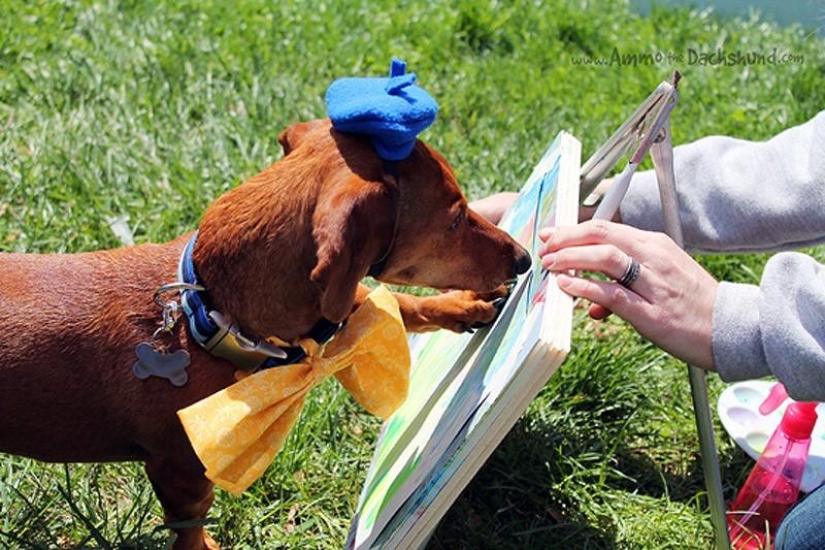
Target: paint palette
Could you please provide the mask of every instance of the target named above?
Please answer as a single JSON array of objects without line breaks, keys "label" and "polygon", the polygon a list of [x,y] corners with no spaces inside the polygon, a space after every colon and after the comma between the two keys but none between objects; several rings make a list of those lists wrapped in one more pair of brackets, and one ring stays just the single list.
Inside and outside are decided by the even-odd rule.
[{"label": "paint palette", "polygon": [[[730,385],[723,391],[718,400],[717,407],[721,423],[732,438],[753,460],[757,460],[779,423],[790,400],[787,400],[769,415],[762,415],[758,409],[776,383],[772,381],[747,381]],[[825,419],[825,403],[820,403],[816,409],[819,417],[812,434],[812,439],[808,460],[801,484],[801,491],[809,492],[819,486],[825,479]]]}]

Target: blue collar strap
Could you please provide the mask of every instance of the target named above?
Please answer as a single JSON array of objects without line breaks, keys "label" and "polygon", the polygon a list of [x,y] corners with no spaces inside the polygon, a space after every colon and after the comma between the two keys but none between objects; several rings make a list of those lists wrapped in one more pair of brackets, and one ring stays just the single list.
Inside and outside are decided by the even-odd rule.
[{"label": "blue collar strap", "polygon": [[[187,319],[191,335],[201,346],[212,354],[232,362],[238,369],[251,372],[263,369],[297,363],[308,355],[301,346],[278,346],[264,339],[254,339],[244,336],[236,324],[222,314],[207,307],[208,299],[204,290],[182,290],[181,295],[181,304]],[[192,252],[197,236],[197,232],[187,244],[180,258],[178,280],[193,285],[199,285],[192,257]],[[334,323],[326,319],[321,319],[307,335],[321,346],[331,339],[344,323]]]}]

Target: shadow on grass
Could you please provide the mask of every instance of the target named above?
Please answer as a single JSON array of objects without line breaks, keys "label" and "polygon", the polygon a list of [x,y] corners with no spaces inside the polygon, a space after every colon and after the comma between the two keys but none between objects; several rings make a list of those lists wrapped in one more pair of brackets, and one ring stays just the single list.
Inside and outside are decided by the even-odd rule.
[{"label": "shadow on grass", "polygon": [[[167,550],[171,547],[173,540],[168,534],[158,533],[153,533],[140,536],[136,538],[116,543],[109,543],[102,545],[85,542],[70,546],[59,545],[59,548],[64,548],[68,550]],[[4,548],[24,550],[52,550],[56,544],[47,537],[25,540],[10,533],[0,532],[0,548]]]},{"label": "shadow on grass", "polygon": [[0,532],[0,549],[48,549],[119,550],[136,549],[159,550],[171,547],[172,533],[154,521],[157,503],[139,463],[99,464],[74,464],[40,463],[26,458],[7,456],[3,465],[11,483],[1,485],[0,513],[5,516]]},{"label": "shadow on grass", "polygon": [[585,548],[613,548],[615,537],[611,530],[592,525],[563,491],[553,489],[553,454],[564,435],[549,429],[538,429],[523,418],[513,429],[445,515],[427,546],[430,550],[463,549],[511,549],[536,548],[550,549]]},{"label": "shadow on grass", "polygon": [[[699,519],[708,511],[700,455],[692,448],[681,462],[680,471],[668,471],[667,461],[662,464],[638,448],[630,448],[619,434],[609,434],[607,438],[619,437],[621,442],[610,456],[603,454],[605,436],[565,426],[557,427],[535,421],[529,414],[522,418],[443,518],[427,546],[429,550],[464,549],[512,549],[535,548],[552,549],[589,548],[594,549],[624,547],[628,544],[612,516],[631,515],[636,511],[633,506],[661,507],[661,517],[666,517],[674,506],[684,511],[682,521],[699,525]],[[736,446],[723,446],[719,457],[724,479],[731,478],[734,482],[725,486],[725,499],[731,499],[753,464]],[[599,463],[609,463],[609,467],[600,471]],[[617,500],[626,502],[609,509]],[[659,513],[652,512],[654,522]]]}]

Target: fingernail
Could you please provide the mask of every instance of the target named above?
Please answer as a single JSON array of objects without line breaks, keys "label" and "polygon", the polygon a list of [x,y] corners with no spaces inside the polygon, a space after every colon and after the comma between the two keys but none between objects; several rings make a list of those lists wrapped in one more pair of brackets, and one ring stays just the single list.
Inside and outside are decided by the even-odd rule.
[{"label": "fingernail", "polygon": [[564,273],[557,273],[556,276],[556,283],[560,288],[570,286],[573,280],[573,278],[568,275]]},{"label": "fingernail", "polygon": [[555,231],[555,227],[545,227],[540,229],[538,234],[540,239],[544,241],[546,241],[552,236]]},{"label": "fingernail", "polygon": [[541,263],[544,268],[549,270],[555,262],[556,258],[556,255],[552,253],[549,253],[541,257]]}]

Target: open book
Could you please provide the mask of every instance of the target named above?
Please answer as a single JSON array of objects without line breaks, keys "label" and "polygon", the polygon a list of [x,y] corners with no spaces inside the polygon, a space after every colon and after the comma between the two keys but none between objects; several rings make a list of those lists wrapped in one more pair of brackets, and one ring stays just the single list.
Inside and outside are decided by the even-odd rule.
[{"label": "open book", "polygon": [[409,338],[413,362],[408,400],[383,426],[347,542],[347,548],[417,548],[424,545],[441,518],[567,356],[572,332],[572,299],[557,288],[554,278],[541,269],[538,257],[538,229],[546,225],[571,225],[577,223],[581,148],[580,141],[564,131],[556,137],[524,185],[518,197],[499,224],[533,253],[533,268],[519,278],[494,325],[470,334],[457,334],[444,331]]}]

